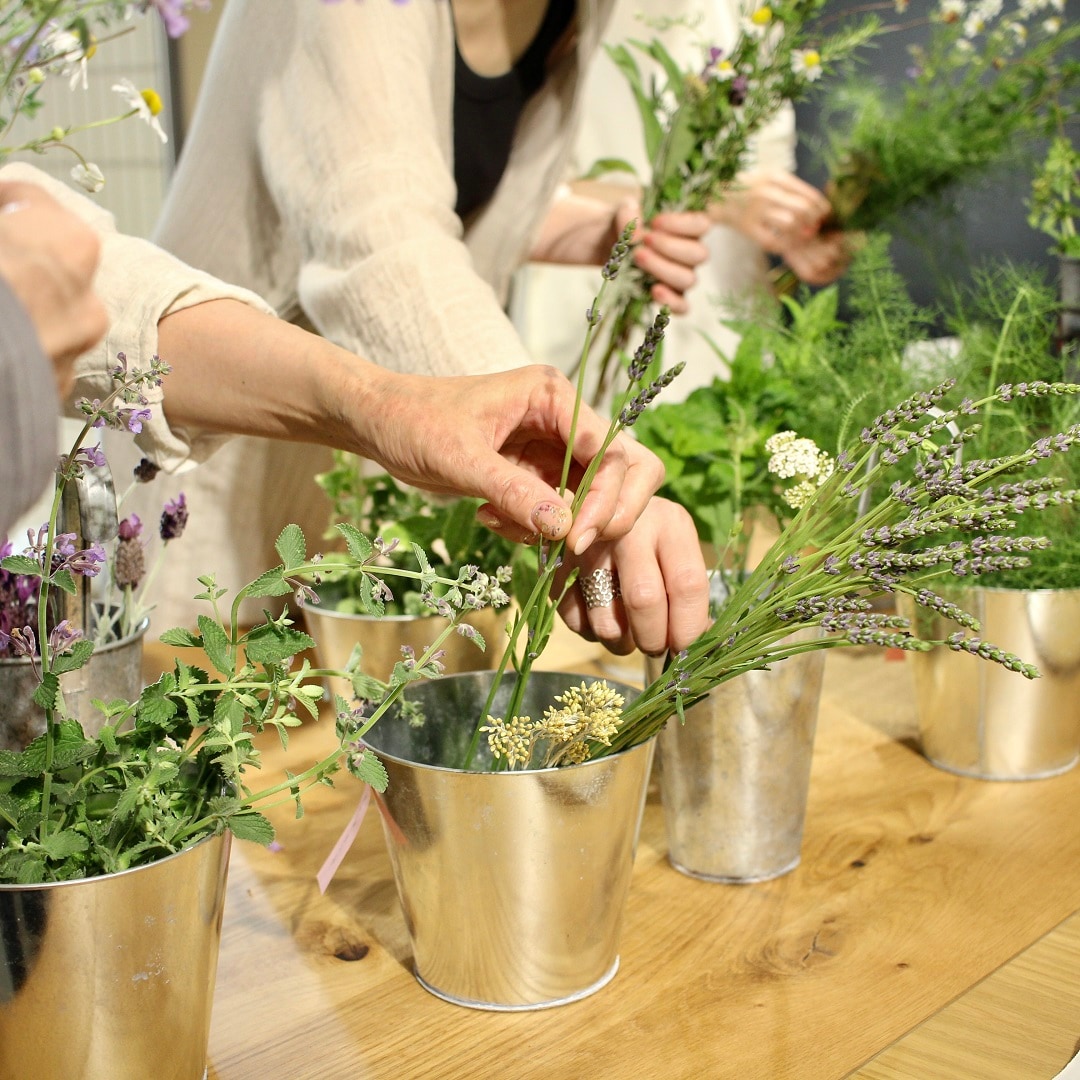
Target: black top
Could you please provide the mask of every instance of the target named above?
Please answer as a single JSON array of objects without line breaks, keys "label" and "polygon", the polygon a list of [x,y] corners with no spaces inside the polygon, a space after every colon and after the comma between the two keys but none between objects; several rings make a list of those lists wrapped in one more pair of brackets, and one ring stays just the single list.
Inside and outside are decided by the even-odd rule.
[{"label": "black top", "polygon": [[534,39],[509,72],[493,77],[480,76],[469,67],[455,46],[454,135],[454,170],[457,187],[456,213],[464,219],[487,202],[493,194],[506,168],[518,120],[527,102],[545,82],[547,59],[553,47],[570,24],[576,7],[576,0],[549,0],[547,11]]}]

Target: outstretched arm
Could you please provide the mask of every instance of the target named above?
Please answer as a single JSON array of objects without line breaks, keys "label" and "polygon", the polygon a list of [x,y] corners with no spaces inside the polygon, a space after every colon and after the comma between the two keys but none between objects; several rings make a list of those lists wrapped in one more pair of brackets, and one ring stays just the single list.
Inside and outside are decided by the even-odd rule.
[{"label": "outstretched arm", "polygon": [[[570,497],[556,490],[573,417],[574,388],[556,369],[535,366],[489,375],[440,378],[399,374],[376,366],[318,337],[230,299],[185,308],[160,320],[159,355],[174,367],[166,386],[165,413],[171,427],[197,426],[205,430],[313,442],[350,450],[377,462],[400,480],[434,492],[476,496],[489,500],[481,517],[488,526],[517,541],[538,532],[552,539],[567,537],[570,550],[584,549],[598,534],[613,540],[628,531],[663,478],[658,458],[622,436],[611,447],[576,522],[569,519]],[[608,423],[583,406],[573,438],[576,467],[570,486],[600,449]]]}]

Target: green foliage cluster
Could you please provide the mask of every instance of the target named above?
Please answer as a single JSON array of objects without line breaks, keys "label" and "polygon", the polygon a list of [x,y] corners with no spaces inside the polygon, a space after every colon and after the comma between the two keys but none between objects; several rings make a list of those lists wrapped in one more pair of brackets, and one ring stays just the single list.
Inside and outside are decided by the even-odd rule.
[{"label": "green foliage cluster", "polygon": [[[358,742],[409,683],[436,673],[433,657],[471,602],[487,603],[489,590],[467,573],[455,581],[441,577],[421,558],[418,570],[376,568],[376,548],[368,538],[343,523],[347,569],[378,583],[385,575],[415,578],[428,590],[440,584],[454,609],[450,625],[417,661],[398,663],[387,685],[360,673],[355,655],[345,672],[314,669],[306,659],[296,666],[293,658],[314,646],[314,640],[294,626],[287,610],[248,629],[240,628],[238,612],[243,600],[305,592],[305,580],[326,564],[307,555],[305,539],[297,525],[287,526],[275,545],[282,562],[240,590],[227,610],[218,606],[224,594],[211,577],[199,578],[212,614],[198,617],[198,632],[175,628],[160,638],[168,646],[202,649],[210,668],[179,660],[133,702],[96,702],[107,720],[97,737],[88,738],[79,724],[65,715],[59,675],[86,662],[93,648],[79,641],[72,653],[45,657],[46,668],[34,700],[46,714],[46,731],[21,752],[0,751],[0,882],[24,884],[89,877],[149,863],[226,829],[240,838],[269,844],[275,833],[262,808],[290,800],[302,816],[302,793],[314,784],[328,784],[342,767],[380,791],[387,785],[383,764]],[[377,703],[368,713],[336,698],[338,746],[327,758],[256,793],[248,785],[247,775],[261,764],[254,737],[266,729],[275,730],[286,747],[290,730],[307,718],[316,720],[325,676],[348,676],[357,699]]]},{"label": "green foliage cluster", "polygon": [[[917,305],[888,257],[888,236],[874,236],[854,261],[844,286],[848,315],[839,318],[841,285],[784,299],[782,315],[764,313],[732,324],[743,336],[730,363],[731,378],[697,389],[684,404],[658,402],[638,422],[638,438],[661,457],[668,471],[661,493],[688,508],[703,538],[719,549],[745,550],[746,537],[737,531],[754,505],[766,506],[782,524],[792,516],[777,498],[776,481],[766,472],[765,440],[777,430],[793,430],[835,456],[876,417],[919,388],[951,377],[972,400],[989,399],[999,384],[1060,381],[1064,371],[1053,342],[1059,307],[1053,288],[1038,269],[1000,264],[977,270],[971,287],[952,296],[945,316],[950,338],[931,339],[941,312]],[[1069,430],[1080,418],[1076,397],[1040,396],[1001,402],[990,400],[980,418],[982,431],[972,449],[980,458],[1015,452],[1054,432]],[[1020,519],[1016,527],[1050,537],[1053,546],[1032,555],[1032,566],[979,578],[981,583],[1034,588],[1080,586],[1080,531],[1072,504]],[[1080,487],[1077,455],[1059,454],[1025,468],[1025,476],[1054,475],[1067,488]],[[860,508],[846,503],[847,514]]]},{"label": "green foliage cluster", "polygon": [[[367,475],[364,459],[345,451],[335,450],[332,468],[314,478],[331,503],[333,520],[347,522],[365,534],[380,538],[389,550],[381,557],[382,566],[409,567],[418,547],[444,577],[456,578],[464,567],[472,565],[492,575],[501,567],[512,568],[511,592],[518,596],[535,570],[535,551],[504,539],[478,523],[475,515],[483,500],[475,498],[437,498],[398,482],[388,474]],[[322,602],[343,613],[362,614],[371,612],[369,601],[359,593],[366,577],[347,573],[316,589]],[[385,614],[423,616],[432,615],[432,608],[422,600],[421,590],[406,579],[396,598],[385,604]],[[327,566],[335,563],[335,553],[327,554]]]}]

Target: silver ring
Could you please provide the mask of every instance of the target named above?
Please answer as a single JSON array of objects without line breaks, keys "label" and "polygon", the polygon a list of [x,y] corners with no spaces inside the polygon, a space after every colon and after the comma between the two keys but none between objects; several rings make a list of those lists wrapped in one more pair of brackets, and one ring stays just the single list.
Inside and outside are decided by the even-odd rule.
[{"label": "silver ring", "polygon": [[616,573],[606,569],[599,568],[578,579],[578,584],[588,609],[610,605],[621,594],[618,579]]}]

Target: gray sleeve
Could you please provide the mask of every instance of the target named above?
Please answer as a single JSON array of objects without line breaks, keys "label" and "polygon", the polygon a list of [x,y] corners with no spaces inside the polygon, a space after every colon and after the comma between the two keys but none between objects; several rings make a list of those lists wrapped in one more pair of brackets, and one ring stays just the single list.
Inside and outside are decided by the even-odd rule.
[{"label": "gray sleeve", "polygon": [[20,514],[30,507],[46,486],[56,465],[57,445],[58,402],[52,365],[43,352],[28,316],[5,282],[0,278],[0,465],[0,536],[5,535]]}]

